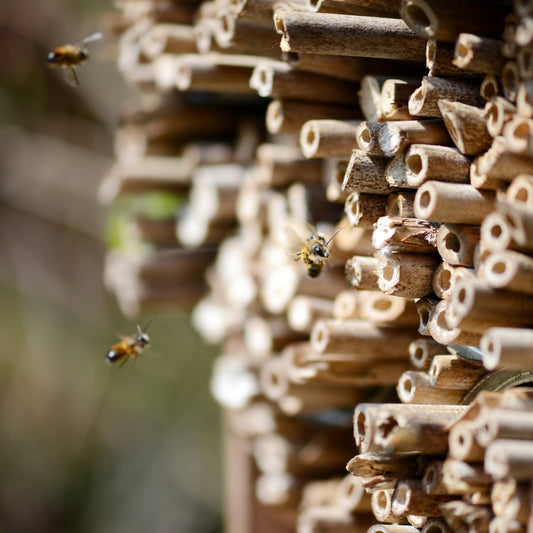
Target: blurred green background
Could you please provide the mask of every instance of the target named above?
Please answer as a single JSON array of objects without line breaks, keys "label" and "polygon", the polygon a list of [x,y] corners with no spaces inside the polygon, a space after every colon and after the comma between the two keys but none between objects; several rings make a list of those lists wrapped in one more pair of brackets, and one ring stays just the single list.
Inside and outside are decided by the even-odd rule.
[{"label": "blurred green background", "polygon": [[98,184],[112,161],[114,129],[121,104],[135,95],[115,70],[112,45],[104,41],[93,48],[92,61],[78,70],[81,86],[74,89],[65,82],[62,71],[46,68],[46,54],[54,46],[77,41],[99,29],[112,5],[102,0],[20,0],[0,2],[0,338],[0,532],[220,532],[220,417],[207,388],[215,350],[205,345],[191,327],[187,311],[154,315],[149,331],[153,346],[135,363],[119,369],[105,364],[105,351],[118,340],[117,333],[133,334],[136,324],[121,315],[112,297],[105,292],[102,283],[106,210],[96,202]]}]

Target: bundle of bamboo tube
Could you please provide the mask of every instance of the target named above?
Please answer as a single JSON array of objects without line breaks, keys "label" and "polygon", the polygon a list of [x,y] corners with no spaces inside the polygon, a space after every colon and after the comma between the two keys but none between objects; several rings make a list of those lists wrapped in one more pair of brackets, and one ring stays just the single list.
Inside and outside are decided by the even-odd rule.
[{"label": "bundle of bamboo tube", "polygon": [[[130,222],[126,249],[111,251],[105,276],[126,312],[133,313],[153,305],[196,301],[192,320],[206,340],[222,345],[211,379],[212,392],[225,411],[226,522],[229,533],[270,530],[309,532],[524,531],[531,526],[532,432],[527,428],[533,408],[529,388],[514,388],[533,383],[533,141],[530,89],[533,2],[467,2],[432,0],[303,0],[282,4],[267,0],[161,1],[122,0],[119,65],[125,76],[142,90],[141,103],[126,112],[117,135],[117,163],[102,184],[102,198],[109,203],[162,191],[180,198],[174,216],[152,220],[137,212]],[[310,277],[303,262],[291,258],[286,232],[296,233],[302,251],[311,232],[329,241],[330,256],[317,277]]]}]

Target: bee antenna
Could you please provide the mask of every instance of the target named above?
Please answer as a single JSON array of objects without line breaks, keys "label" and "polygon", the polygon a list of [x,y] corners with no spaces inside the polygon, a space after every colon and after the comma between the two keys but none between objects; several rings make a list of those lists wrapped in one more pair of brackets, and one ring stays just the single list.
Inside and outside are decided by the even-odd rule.
[{"label": "bee antenna", "polygon": [[335,237],[343,228],[338,228],[335,232],[328,240],[326,243],[326,245],[330,245],[329,244]]},{"label": "bee antenna", "polygon": [[146,331],[153,319],[151,316],[143,328],[141,329],[139,325],[137,325],[137,327],[139,334],[141,334]]}]

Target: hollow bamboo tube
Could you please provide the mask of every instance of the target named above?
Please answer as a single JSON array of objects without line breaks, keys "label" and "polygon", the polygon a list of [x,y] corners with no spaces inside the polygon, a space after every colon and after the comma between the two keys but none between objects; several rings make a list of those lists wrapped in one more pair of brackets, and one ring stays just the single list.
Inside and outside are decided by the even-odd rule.
[{"label": "hollow bamboo tube", "polygon": [[518,202],[522,203],[529,208],[533,208],[533,176],[529,175],[519,175],[512,181],[507,189],[505,198],[508,203]]},{"label": "hollow bamboo tube", "polygon": [[447,315],[447,310],[449,306],[449,300],[441,300],[435,307],[430,317],[428,329],[430,334],[434,340],[442,344],[447,344],[471,346],[477,346],[481,335],[478,333],[449,326],[446,319]]},{"label": "hollow bamboo tube", "polygon": [[487,124],[487,130],[492,137],[496,137],[502,133],[505,124],[512,119],[516,110],[516,106],[503,97],[495,96],[485,103],[484,114]]},{"label": "hollow bamboo tube", "polygon": [[305,123],[302,127],[300,134],[300,145],[302,152],[306,158],[331,157],[349,157],[354,149],[359,149],[355,133],[358,122],[351,122],[335,120],[312,120]]},{"label": "hollow bamboo tube", "polygon": [[449,458],[443,462],[443,483],[447,488],[448,494],[472,494],[478,491],[486,492],[492,482],[491,476],[485,473],[481,464],[474,464]]},{"label": "hollow bamboo tube", "polygon": [[499,201],[497,205],[499,212],[503,214],[509,226],[513,240],[516,244],[517,249],[528,252],[533,250],[533,215],[528,207],[520,203],[511,204],[504,201]]},{"label": "hollow bamboo tube", "polygon": [[433,39],[439,41],[454,42],[459,34],[467,32],[489,37],[500,37],[503,30],[504,18],[508,11],[504,6],[494,4],[488,5],[480,0],[469,2],[468,6],[459,0],[445,3],[438,0],[403,0],[401,5],[400,12],[401,17],[416,34],[427,39]]},{"label": "hollow bamboo tube", "polygon": [[152,60],[163,53],[174,54],[184,54],[196,52],[196,47],[193,27],[189,25],[181,24],[160,23],[153,26],[144,36],[139,43],[143,54]]},{"label": "hollow bamboo tube", "polygon": [[360,292],[349,289],[337,294],[333,302],[333,309],[330,315],[334,318],[342,319],[361,318],[360,309]]},{"label": "hollow bamboo tube", "polygon": [[426,494],[423,490],[420,480],[401,480],[398,484],[393,494],[392,501],[392,510],[394,514],[401,516],[411,514],[437,517],[441,515],[440,505],[451,498],[443,496],[434,496]]},{"label": "hollow bamboo tube", "polygon": [[472,267],[474,263],[474,252],[480,238],[480,226],[476,225],[463,225],[448,223],[440,224],[437,234],[437,249],[443,260],[451,265],[459,266]]},{"label": "hollow bamboo tube", "polygon": [[385,123],[368,120],[360,123],[356,130],[356,136],[359,149],[367,153],[375,155],[384,155],[379,144],[379,131],[385,128]]},{"label": "hollow bamboo tube", "polygon": [[372,245],[377,250],[386,249],[387,253],[391,252],[425,254],[434,254],[436,251],[437,227],[436,225],[425,220],[413,218],[405,218],[389,216],[383,216],[378,219],[372,237]]},{"label": "hollow bamboo tube", "polygon": [[443,118],[449,134],[457,148],[464,154],[469,155],[476,155],[487,150],[490,146],[492,140],[488,131],[483,109],[464,103],[443,99],[438,102],[438,107]]},{"label": "hollow bamboo tube", "polygon": [[310,331],[313,323],[319,318],[324,318],[331,315],[333,307],[332,300],[304,295],[297,295],[290,303],[287,310],[287,319],[290,326],[297,331]]},{"label": "hollow bamboo tube", "polygon": [[380,103],[381,114],[378,118],[386,120],[407,120],[412,119],[408,109],[408,104],[410,96],[419,85],[419,81],[414,79],[398,79],[390,78],[385,80],[381,88]]},{"label": "hollow bamboo tube", "polygon": [[447,522],[450,526],[452,531],[489,531],[489,524],[493,516],[490,507],[485,504],[476,504],[470,503],[460,500],[454,500],[442,504],[442,513],[445,517]]},{"label": "hollow bamboo tube", "polygon": [[436,355],[448,354],[447,347],[431,339],[418,339],[409,344],[409,359],[412,365],[419,370],[427,370],[430,366],[432,358]]},{"label": "hollow bamboo tube", "polygon": [[437,103],[442,100],[450,100],[459,103],[463,103],[472,106],[482,105],[482,100],[479,94],[479,83],[469,80],[455,80],[444,78],[431,77],[425,76],[422,80],[420,87],[411,95],[408,106],[410,115],[429,117],[441,117],[441,112]]},{"label": "hollow bamboo tube", "polygon": [[378,263],[377,258],[369,256],[354,256],[346,262],[345,269],[345,275],[349,285],[354,288],[365,290],[379,290],[378,281],[378,277],[376,271]]},{"label": "hollow bamboo tube", "polygon": [[414,203],[415,193],[407,191],[398,191],[400,192],[395,192],[388,195],[386,205],[386,210],[385,214],[389,216],[396,216],[404,218],[414,218]]},{"label": "hollow bamboo tube", "polygon": [[373,492],[371,496],[371,505],[373,514],[378,521],[386,523],[397,523],[406,522],[406,519],[395,515],[392,511],[392,499],[393,489],[385,489]]},{"label": "hollow bamboo tube", "polygon": [[397,188],[408,188],[410,187],[407,182],[406,173],[406,168],[405,153],[400,153],[390,160],[386,168],[385,175],[386,180],[392,187]]},{"label": "hollow bamboo tube", "polygon": [[397,18],[399,9],[400,2],[396,0],[389,2],[383,0],[367,2],[361,2],[358,0],[308,0],[307,5],[313,12],[328,13],[341,13],[349,15],[360,15],[382,17],[388,17]]},{"label": "hollow bamboo tube", "polygon": [[444,461],[440,460],[433,460],[426,466],[422,480],[422,488],[426,494],[435,495],[449,494],[448,489],[444,483],[442,469]]},{"label": "hollow bamboo tube", "polygon": [[406,171],[406,178],[408,185],[415,187],[419,186],[425,182],[431,180],[444,181],[456,183],[469,183],[469,176],[470,160],[457,149],[445,146],[438,146],[430,144],[412,144],[407,150],[405,155]]},{"label": "hollow bamboo tube", "polygon": [[361,317],[377,325],[402,326],[418,326],[418,315],[414,301],[409,299],[391,296],[382,294],[376,291],[368,291],[360,295],[360,307]]},{"label": "hollow bamboo tube", "polygon": [[503,130],[503,136],[509,149],[515,153],[524,154],[530,154],[532,146],[532,138],[533,120],[520,116],[516,116],[506,123]]},{"label": "hollow bamboo tube", "polygon": [[409,344],[416,336],[416,332],[404,329],[380,328],[363,321],[355,319],[345,320],[320,320],[316,321],[312,330],[310,339],[313,347],[318,353],[346,353],[357,354],[357,358],[361,360],[371,360],[377,357],[385,356],[389,359],[407,359],[407,351]]},{"label": "hollow bamboo tube", "polygon": [[397,390],[400,400],[405,403],[424,404],[437,404],[435,405],[445,404],[456,405],[460,403],[466,392],[450,389],[440,389],[430,386],[429,377],[426,372],[408,371],[402,375],[398,381]]},{"label": "hollow bamboo tube", "polygon": [[375,194],[387,194],[393,190],[384,177],[388,159],[381,156],[371,155],[359,150],[355,150],[351,155],[342,184],[342,189],[347,192],[357,191],[362,193]]},{"label": "hollow bamboo tube", "polygon": [[282,99],[275,99],[269,105],[266,112],[266,123],[267,129],[271,134],[284,133],[299,133],[304,123],[312,119],[320,120],[324,119],[333,120],[351,120],[360,118],[361,114],[357,107],[352,106],[329,104],[314,102],[305,102],[300,100]]},{"label": "hollow bamboo tube", "polygon": [[487,330],[483,335],[480,342],[483,364],[489,371],[499,367],[524,368],[530,367],[533,360],[533,333],[532,329],[495,327]]},{"label": "hollow bamboo tube", "polygon": [[375,195],[356,192],[351,192],[345,202],[345,213],[351,225],[371,229],[380,217],[384,216],[387,197],[383,195]]},{"label": "hollow bamboo tube", "polygon": [[507,250],[505,251],[493,252],[483,259],[482,266],[483,279],[491,287],[497,289],[504,289],[525,294],[533,295],[533,258],[517,252]]},{"label": "hollow bamboo tube", "polygon": [[333,241],[330,245],[333,250],[337,250],[341,253],[346,254],[351,254],[359,256],[371,256],[373,253],[373,249],[371,243],[371,236],[372,232],[363,228],[353,228],[348,227],[348,222],[346,218],[342,218],[338,225],[339,227],[344,227],[343,231],[339,232]]},{"label": "hollow bamboo tube", "polygon": [[505,17],[504,26],[504,30],[502,36],[503,41],[502,50],[502,55],[508,58],[512,58],[516,56],[517,48],[516,38],[517,28],[519,22],[519,18],[515,13],[511,12]]},{"label": "hollow bamboo tube", "polygon": [[351,105],[356,103],[357,85],[347,81],[318,75],[293,69],[285,63],[265,62],[257,64],[250,78],[250,87],[256,90],[259,95],[263,97],[297,99],[306,101]]},{"label": "hollow bamboo tube", "polygon": [[485,408],[479,413],[477,419],[479,425],[476,438],[481,445],[487,447],[493,442],[498,439],[514,439],[531,441],[533,438],[533,414],[531,411],[520,409],[515,410],[511,409]]},{"label": "hollow bamboo tube", "polygon": [[426,66],[429,70],[428,75],[439,77],[453,77],[457,78],[470,77],[475,77],[480,75],[469,70],[461,69],[453,63],[455,47],[453,43],[440,42],[433,40],[428,40],[426,48]]},{"label": "hollow bamboo tube", "polygon": [[453,293],[454,288],[458,280],[466,276],[473,276],[475,275],[473,270],[462,267],[455,267],[443,261],[436,269],[433,278],[433,288],[436,296],[442,299],[449,299]]},{"label": "hollow bamboo tube", "polygon": [[480,86],[480,94],[484,100],[489,100],[492,98],[501,94],[501,86],[499,80],[499,78],[491,74],[487,74],[483,79]]},{"label": "hollow bamboo tube", "polygon": [[395,254],[380,254],[377,267],[378,285],[380,289],[387,294],[409,298],[420,298],[432,293],[432,281],[433,273],[438,264],[439,260],[435,256],[431,255],[397,253]]},{"label": "hollow bamboo tube", "polygon": [[492,73],[498,75],[501,73],[505,60],[501,54],[501,49],[502,41],[467,33],[461,33],[458,37],[456,43],[454,64],[459,67],[486,74]]},{"label": "hollow bamboo tube", "polygon": [[402,405],[396,408],[390,408],[390,404],[384,404],[382,411],[376,418],[373,436],[375,443],[388,453],[414,452],[427,455],[438,455],[446,453],[448,445],[447,440],[448,426],[455,421],[464,411],[463,407],[455,408],[451,406],[436,406],[432,409],[410,409],[411,406]]},{"label": "hollow bamboo tube", "polygon": [[483,460],[485,452],[485,448],[479,445],[475,438],[477,427],[475,421],[463,420],[456,423],[451,429],[448,437],[449,451],[449,456],[454,459],[471,462],[479,462]]},{"label": "hollow bamboo tube", "polygon": [[414,34],[401,19],[394,19],[328,14],[320,14],[299,12],[281,7],[274,12],[274,22],[276,30],[282,36],[280,46],[283,52],[303,52],[338,55],[416,61],[423,61],[425,53],[425,41]]},{"label": "hollow bamboo tube", "polygon": [[439,302],[439,300],[435,298],[428,297],[424,297],[416,300],[416,305],[417,311],[419,315],[420,322],[418,330],[419,334],[424,335],[430,335],[429,330],[429,323],[434,312],[435,308]]},{"label": "hollow bamboo tube", "polygon": [[391,121],[384,123],[384,127],[379,129],[377,133],[377,142],[380,152],[389,157],[396,155],[407,148],[409,145],[417,143],[426,144],[446,145],[451,144],[447,130],[443,122],[439,120],[406,120],[404,121]]},{"label": "hollow bamboo tube", "polygon": [[529,480],[533,474],[533,448],[530,441],[526,440],[504,439],[498,439],[487,448],[484,460],[484,465],[486,472],[492,475],[495,479],[512,478],[519,480]]},{"label": "hollow bamboo tube", "polygon": [[343,509],[353,512],[359,513],[371,511],[370,499],[370,495],[366,493],[360,479],[353,475],[349,474],[344,476],[338,486],[336,493],[336,504]]},{"label": "hollow bamboo tube", "polygon": [[489,328],[495,326],[523,326],[533,324],[533,297],[505,291],[495,290],[480,282],[476,282],[471,279],[463,279],[458,281],[455,291],[450,300],[450,306],[447,312],[446,320],[450,327],[461,327],[482,333]]},{"label": "hollow bamboo tube", "polygon": [[512,236],[510,225],[504,215],[498,212],[494,212],[486,216],[481,225],[480,230],[480,238],[483,247],[489,251],[492,252],[504,250],[515,247]]},{"label": "hollow bamboo tube", "polygon": [[447,523],[443,518],[429,518],[425,524],[422,529],[422,533],[451,533],[453,531]]},{"label": "hollow bamboo tube", "polygon": [[436,355],[433,359],[428,373],[430,377],[430,384],[435,387],[445,389],[462,390],[466,391],[473,387],[476,382],[487,372],[482,364],[468,361],[453,355]]},{"label": "hollow bamboo tube", "polygon": [[493,211],[495,206],[495,196],[492,191],[480,190],[466,184],[456,184],[434,181],[428,181],[418,189],[415,199],[415,213],[418,218],[442,222],[447,222],[463,224],[480,224],[486,215]]}]

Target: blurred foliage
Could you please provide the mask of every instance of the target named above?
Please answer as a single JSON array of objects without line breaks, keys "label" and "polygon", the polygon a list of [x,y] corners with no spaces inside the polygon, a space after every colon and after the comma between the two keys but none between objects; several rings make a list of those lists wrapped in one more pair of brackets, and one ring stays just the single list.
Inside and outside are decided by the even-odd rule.
[{"label": "blurred foliage", "polygon": [[[73,153],[65,166],[29,150],[13,164],[8,150],[0,151],[0,334],[0,532],[18,533],[49,532],[160,533],[215,532],[220,530],[220,438],[219,413],[207,389],[214,351],[193,332],[186,311],[155,315],[150,326],[152,346],[134,363],[119,369],[105,364],[105,351],[118,340],[117,333],[131,334],[136,325],[122,317],[101,283],[105,245],[94,237],[104,225],[96,202],[97,184],[111,160],[113,127],[122,104],[130,95],[111,61],[103,61],[104,52],[96,50],[92,61],[79,72],[81,87],[76,89],[66,84],[60,71],[47,68],[45,60],[49,48],[76,41],[98,29],[100,16],[111,6],[107,0],[19,0],[0,2],[0,44],[2,51],[0,74],[0,121],[18,126],[17,149],[34,138],[54,140],[49,146],[80,146],[95,156],[94,166],[82,169],[93,173],[89,182],[77,166]],[[179,206],[179,198],[149,198],[128,207],[156,217],[167,215]],[[69,209],[57,210],[59,198],[56,182],[35,187],[44,168],[60,169],[65,186],[61,200]],[[93,209],[85,194],[75,191],[77,182],[84,192],[94,183]],[[97,225],[96,231],[86,231],[87,224]],[[86,216],[83,224],[75,218]]]}]

